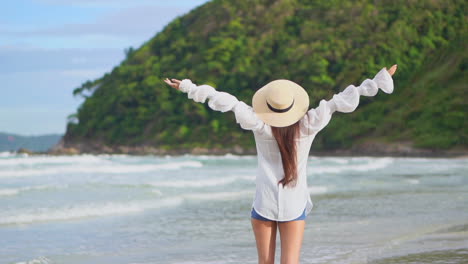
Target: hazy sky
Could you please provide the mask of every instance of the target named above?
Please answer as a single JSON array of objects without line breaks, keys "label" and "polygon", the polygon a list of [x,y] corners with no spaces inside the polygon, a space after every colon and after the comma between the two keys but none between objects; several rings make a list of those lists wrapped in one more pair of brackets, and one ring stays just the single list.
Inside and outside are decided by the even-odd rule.
[{"label": "hazy sky", "polygon": [[131,46],[137,48],[145,41],[151,38],[173,19],[208,1],[206,0],[86,0],[17,0],[13,1],[4,1],[0,10],[0,132],[8,132],[26,135],[36,135],[52,133],[65,133],[66,117],[75,112],[82,100],[73,96],[71,91],[87,80],[98,78],[121,62],[124,57],[124,49]]}]

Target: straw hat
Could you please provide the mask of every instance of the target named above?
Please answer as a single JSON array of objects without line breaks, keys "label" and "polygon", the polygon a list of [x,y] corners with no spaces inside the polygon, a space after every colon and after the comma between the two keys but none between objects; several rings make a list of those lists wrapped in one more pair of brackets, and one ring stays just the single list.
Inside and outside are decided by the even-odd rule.
[{"label": "straw hat", "polygon": [[308,110],[309,106],[309,97],[306,91],[299,85],[291,81],[282,79],[270,82],[258,90],[257,90],[252,99],[252,104],[254,111],[260,119],[270,126],[279,127],[285,127],[293,124],[302,118]]}]

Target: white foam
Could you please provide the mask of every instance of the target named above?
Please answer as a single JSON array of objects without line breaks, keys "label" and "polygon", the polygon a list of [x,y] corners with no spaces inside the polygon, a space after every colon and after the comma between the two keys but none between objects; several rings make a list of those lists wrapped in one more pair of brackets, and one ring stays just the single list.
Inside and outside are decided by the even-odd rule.
[{"label": "white foam", "polygon": [[313,164],[308,166],[307,171],[313,174],[320,173],[340,173],[344,171],[368,171],[381,169],[386,167],[393,163],[395,159],[386,157],[387,158],[369,159],[368,163],[362,164],[351,165],[335,166],[318,166]]},{"label": "white foam", "polygon": [[49,264],[53,262],[49,259],[45,257],[39,257],[31,260],[19,262],[14,263],[16,264]]},{"label": "white foam", "polygon": [[127,214],[142,212],[147,209],[153,209],[176,206],[182,203],[183,199],[179,197],[153,201],[139,201],[128,203],[115,203],[111,202],[103,204],[90,204],[57,208],[38,208],[30,212],[26,212],[14,215],[0,217],[0,224],[6,225],[7,224],[24,224],[38,222],[64,220],[69,220],[90,217],[97,217],[110,215]]},{"label": "white foam", "polygon": [[257,157],[254,155],[238,155],[230,153],[226,153],[228,154],[220,155],[201,155],[185,154],[182,156],[189,158],[205,160],[218,160],[222,159],[227,160],[231,160],[250,159],[254,159]]},{"label": "white foam", "polygon": [[312,194],[320,194],[328,192],[328,187],[324,186],[312,186],[308,188],[309,193]]},{"label": "white foam", "polygon": [[32,169],[32,168],[17,170],[19,169],[4,170],[0,171],[0,178],[19,177],[32,176],[58,174],[77,173],[93,173],[112,174],[135,173],[142,173],[163,170],[175,170],[184,167],[189,167],[198,168],[203,166],[202,162],[194,161],[183,161],[179,162],[173,162],[161,164],[124,164],[96,165],[66,166],[58,166]]},{"label": "white foam", "polygon": [[17,189],[0,189],[0,196],[10,196],[15,195],[19,193],[19,190]]},{"label": "white foam", "polygon": [[239,180],[244,180],[251,181],[255,180],[255,176],[234,176],[226,177],[220,176],[216,178],[196,180],[178,180],[164,181],[149,183],[151,185],[157,187],[171,187],[175,188],[196,187],[208,187],[213,186],[226,185]]},{"label": "white foam", "polygon": [[98,157],[107,157],[105,158],[110,157],[134,157],[133,155],[123,154],[108,154],[102,153],[104,154],[97,154]]},{"label": "white foam", "polygon": [[324,160],[334,162],[332,163],[344,164],[348,164],[349,162],[349,160],[344,158],[324,158]]},{"label": "white foam", "polygon": [[236,155],[229,153],[228,153],[224,155],[196,155],[198,156],[187,155],[187,157],[204,160],[215,160],[224,159],[237,160],[242,158],[242,156]]},{"label": "white foam", "polygon": [[421,182],[417,179],[408,179],[407,182],[409,182],[411,184],[418,184]]},{"label": "white foam", "polygon": [[31,176],[44,175],[56,174],[67,171],[68,167],[56,167],[54,168],[48,168],[26,169],[19,169],[1,170],[0,173],[0,178],[21,177]]},{"label": "white foam", "polygon": [[0,159],[0,166],[10,166],[25,165],[32,166],[30,165],[47,164],[101,164],[105,162],[109,162],[108,160],[100,158],[98,156],[86,154],[81,155],[71,156],[53,156],[49,155],[31,156],[21,157],[6,159]]}]

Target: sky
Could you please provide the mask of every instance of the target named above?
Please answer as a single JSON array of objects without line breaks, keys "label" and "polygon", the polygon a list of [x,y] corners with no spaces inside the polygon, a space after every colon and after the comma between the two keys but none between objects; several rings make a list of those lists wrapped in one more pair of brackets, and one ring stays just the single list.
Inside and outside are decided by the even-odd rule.
[{"label": "sky", "polygon": [[124,50],[129,47],[137,48],[158,33],[173,19],[208,1],[207,0],[37,0],[17,0],[13,1],[4,1],[0,10],[0,132],[13,133],[23,135],[39,135],[55,133],[64,134],[68,115],[75,113],[83,99],[79,97],[73,97],[72,91],[86,81],[101,77],[104,73],[109,72],[124,59]]}]

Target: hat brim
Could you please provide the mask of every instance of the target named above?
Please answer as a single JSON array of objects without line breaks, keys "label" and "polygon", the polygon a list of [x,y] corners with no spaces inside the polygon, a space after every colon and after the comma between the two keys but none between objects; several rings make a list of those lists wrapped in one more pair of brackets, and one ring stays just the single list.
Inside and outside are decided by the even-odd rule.
[{"label": "hat brim", "polygon": [[260,119],[270,126],[279,127],[283,127],[288,126],[293,124],[299,120],[305,115],[308,110],[309,106],[309,97],[307,93],[304,88],[297,84],[291,81],[287,80],[278,80],[280,81],[284,81],[284,85],[293,91],[294,99],[294,104],[292,108],[288,111],[283,113],[274,112],[267,106],[266,101],[266,95],[268,84],[257,90],[252,99],[252,106],[254,111]]}]

